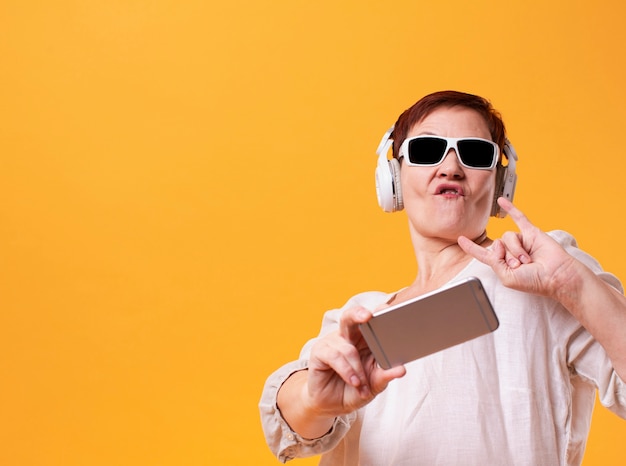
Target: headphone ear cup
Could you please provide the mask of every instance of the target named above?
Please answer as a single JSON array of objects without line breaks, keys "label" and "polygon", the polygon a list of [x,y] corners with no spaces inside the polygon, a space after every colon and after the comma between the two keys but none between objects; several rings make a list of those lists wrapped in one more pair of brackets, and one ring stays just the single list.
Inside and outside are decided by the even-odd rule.
[{"label": "headphone ear cup", "polygon": [[389,167],[389,164],[385,156],[381,155],[379,157],[375,174],[377,199],[380,206],[385,212],[394,212],[394,181],[393,176]]},{"label": "headphone ear cup", "polygon": [[502,218],[507,214],[502,210],[498,204],[497,199],[502,196],[503,191],[504,187],[504,181],[506,177],[507,167],[502,165],[498,162],[496,169],[496,182],[494,194],[491,211],[490,215],[495,217]]},{"label": "headphone ear cup", "polygon": [[395,212],[403,209],[403,204],[400,181],[400,165],[397,159],[387,160],[383,153],[379,158],[375,174],[376,180],[376,189],[379,206],[386,212]]},{"label": "headphone ear cup", "polygon": [[378,156],[376,172],[375,173],[377,198],[380,206],[385,212],[395,212],[403,209],[403,200],[401,191],[400,174],[400,162],[395,158],[387,159],[388,152],[392,148],[393,142],[391,136],[394,130],[394,125],[384,134],[376,151]]},{"label": "headphone ear cup", "polygon": [[491,215],[500,218],[504,218],[507,214],[497,203],[498,197],[503,197],[512,202],[514,197],[517,179],[516,168],[518,157],[515,150],[507,138],[504,149],[504,154],[509,162],[504,166],[498,162],[496,176],[496,187],[492,206]]},{"label": "headphone ear cup", "polygon": [[401,175],[401,168],[400,163],[397,158],[393,158],[388,161],[390,171],[392,175],[393,183],[393,187],[395,195],[394,198],[394,211],[400,211],[404,208],[400,173]]}]

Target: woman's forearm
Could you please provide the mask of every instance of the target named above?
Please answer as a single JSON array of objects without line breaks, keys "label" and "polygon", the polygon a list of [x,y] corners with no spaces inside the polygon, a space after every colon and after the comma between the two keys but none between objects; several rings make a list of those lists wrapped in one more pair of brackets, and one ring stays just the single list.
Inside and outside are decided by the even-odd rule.
[{"label": "woman's forearm", "polygon": [[308,407],[306,394],[308,370],[302,370],[293,374],[284,382],[279,391],[277,397],[277,404],[283,418],[294,432],[307,439],[313,439],[321,437],[327,433],[332,427],[334,420],[332,417],[321,416],[313,410]]},{"label": "woman's forearm", "polygon": [[575,265],[569,270],[562,272],[564,277],[557,289],[556,299],[580,322],[603,347],[610,359],[615,370],[622,380],[626,381],[626,297],[603,281],[582,263],[575,261]]}]

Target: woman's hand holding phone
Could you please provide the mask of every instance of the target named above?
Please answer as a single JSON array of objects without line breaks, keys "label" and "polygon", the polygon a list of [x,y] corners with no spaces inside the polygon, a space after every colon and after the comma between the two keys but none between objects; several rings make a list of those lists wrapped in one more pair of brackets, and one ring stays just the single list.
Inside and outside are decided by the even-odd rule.
[{"label": "woman's hand holding phone", "polygon": [[340,319],[339,329],[316,342],[312,349],[309,363],[307,387],[307,397],[311,405],[333,417],[354,411],[366,404],[386,388],[390,381],[403,376],[406,372],[403,366],[385,370],[379,367],[360,330],[359,325],[368,321],[372,315],[366,308],[354,307],[344,312]]}]

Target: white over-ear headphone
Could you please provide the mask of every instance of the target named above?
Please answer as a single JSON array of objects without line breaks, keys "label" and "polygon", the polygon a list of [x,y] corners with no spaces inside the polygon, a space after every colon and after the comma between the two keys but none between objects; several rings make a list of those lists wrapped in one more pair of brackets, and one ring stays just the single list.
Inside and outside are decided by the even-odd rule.
[{"label": "white over-ear headphone", "polygon": [[389,160],[387,157],[389,150],[392,146],[393,142],[391,135],[394,129],[393,125],[384,135],[377,149],[378,161],[375,174],[378,203],[385,212],[395,212],[403,209],[403,202],[401,190],[400,175],[400,165],[399,160],[393,157]]},{"label": "white over-ear headphone", "polygon": [[[375,175],[378,203],[385,212],[392,212],[401,211],[404,207],[400,179],[400,162],[395,158],[388,159],[388,153],[393,143],[391,136],[394,129],[393,125],[384,135],[377,149],[378,160]],[[516,169],[517,155],[510,141],[506,138],[503,152],[508,161],[505,167],[499,162],[497,166],[496,185],[491,211],[491,215],[503,219],[507,214],[497,203],[498,197],[504,197],[510,201],[513,200],[517,180]]]}]

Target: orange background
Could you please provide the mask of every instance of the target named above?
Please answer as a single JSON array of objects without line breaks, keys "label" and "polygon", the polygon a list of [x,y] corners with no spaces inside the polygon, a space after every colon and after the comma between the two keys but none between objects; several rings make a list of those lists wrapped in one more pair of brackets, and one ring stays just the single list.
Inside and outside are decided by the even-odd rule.
[{"label": "orange background", "polygon": [[[352,294],[369,289],[392,291],[408,283],[416,274],[404,214],[385,215],[376,204],[373,178],[378,140],[399,113],[429,91],[451,88],[486,95],[502,113],[520,157],[517,205],[542,229],[566,229],[609,270],[626,280],[626,248],[623,243],[623,131],[626,103],[624,4],[616,0],[593,2],[437,2],[290,1],[59,0],[52,2],[5,0],[0,6],[0,434],[0,465],[277,465],[264,443],[256,407],[266,375],[295,356],[306,339],[316,334],[324,310],[342,305]],[[604,409],[596,410],[585,466],[625,464],[626,423]],[[508,219],[490,224],[492,237],[515,226]]]}]

